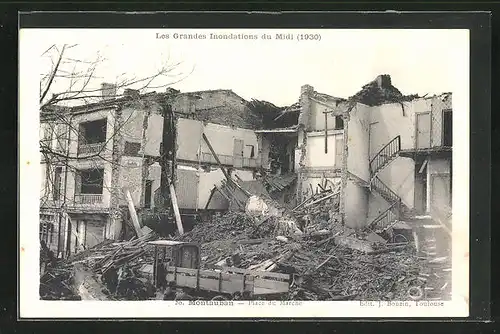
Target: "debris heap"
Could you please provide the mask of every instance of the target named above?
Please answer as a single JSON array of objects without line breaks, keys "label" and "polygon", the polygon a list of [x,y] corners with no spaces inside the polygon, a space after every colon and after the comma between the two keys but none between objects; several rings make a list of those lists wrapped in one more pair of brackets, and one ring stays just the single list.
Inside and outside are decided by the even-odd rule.
[{"label": "debris heap", "polygon": [[39,292],[41,300],[81,300],[81,298],[78,294],[74,286],[74,274],[72,265],[60,260],[58,263],[53,266],[47,267],[43,274],[40,275],[40,281]]},{"label": "debris heap", "polygon": [[403,95],[397,88],[392,85],[391,78],[389,75],[380,75],[374,80],[363,86],[361,90],[353,96],[348,99],[350,100],[359,102],[371,106],[376,106],[384,103],[403,102],[412,100],[418,97],[418,95]]},{"label": "debris heap", "polygon": [[[209,269],[222,269],[233,266],[244,269],[279,272],[290,274],[293,278],[288,298],[298,300],[407,300],[412,297],[407,291],[422,290],[426,282],[418,276],[426,262],[415,255],[411,246],[407,243],[391,245],[378,245],[351,237],[336,236],[331,232],[312,239],[308,234],[291,237],[275,236],[272,229],[262,230],[255,226],[253,219],[243,212],[228,212],[227,214],[214,216],[211,221],[197,225],[192,231],[178,238],[180,241],[201,242],[202,267]],[[361,247],[357,250],[348,245],[352,240],[369,245],[366,249]]]}]

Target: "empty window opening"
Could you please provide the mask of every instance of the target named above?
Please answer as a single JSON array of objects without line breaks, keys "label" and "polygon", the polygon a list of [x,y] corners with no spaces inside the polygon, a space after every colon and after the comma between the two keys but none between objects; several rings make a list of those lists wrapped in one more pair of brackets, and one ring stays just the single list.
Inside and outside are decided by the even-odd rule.
[{"label": "empty window opening", "polygon": [[81,194],[102,194],[103,190],[104,169],[92,169],[90,170],[81,170],[79,174],[80,174],[80,178],[81,182],[80,191]]},{"label": "empty window opening", "polygon": [[335,116],[335,125],[334,129],[337,130],[345,129],[344,128],[344,121],[342,117],[343,116]]},{"label": "empty window opening", "polygon": [[139,156],[139,153],[141,148],[141,144],[139,143],[129,142],[125,142],[124,155],[127,156]]},{"label": "empty window opening", "polygon": [[450,110],[444,110],[443,113],[443,132],[442,136],[443,140],[443,146],[451,147],[452,145],[452,111]]},{"label": "empty window opening", "polygon": [[415,163],[415,183],[414,192],[415,208],[418,213],[424,214],[427,210],[427,176],[428,160],[420,160]]},{"label": "empty window opening", "polygon": [[106,135],[107,119],[102,119],[100,120],[93,121],[82,123],[80,124],[79,129],[80,139],[83,145],[102,143],[106,141]]},{"label": "empty window opening", "polygon": [[151,206],[152,188],[152,180],[148,180],[146,181],[145,190],[145,194],[144,207],[146,208],[150,208]]},{"label": "empty window opening", "polygon": [[254,145],[246,145],[249,149],[249,153],[250,151],[249,156],[250,158],[254,158],[255,156],[255,149]]},{"label": "empty window opening", "polygon": [[61,183],[62,167],[56,167],[54,176],[53,191],[53,200],[55,201],[60,200],[61,187]]},{"label": "empty window opening", "polygon": [[40,216],[40,240],[43,240],[48,245],[52,244],[53,240],[54,231],[53,216],[49,215],[45,215],[43,214],[41,215]]}]

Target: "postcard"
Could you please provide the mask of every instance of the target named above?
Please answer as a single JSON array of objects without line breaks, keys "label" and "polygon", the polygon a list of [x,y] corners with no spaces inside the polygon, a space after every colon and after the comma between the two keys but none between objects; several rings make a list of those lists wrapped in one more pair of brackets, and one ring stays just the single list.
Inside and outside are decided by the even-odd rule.
[{"label": "postcard", "polygon": [[30,28],[20,29],[20,251],[20,317],[53,318],[173,318],[450,317],[467,317],[469,310],[469,30],[457,29],[84,29],[54,29]]}]

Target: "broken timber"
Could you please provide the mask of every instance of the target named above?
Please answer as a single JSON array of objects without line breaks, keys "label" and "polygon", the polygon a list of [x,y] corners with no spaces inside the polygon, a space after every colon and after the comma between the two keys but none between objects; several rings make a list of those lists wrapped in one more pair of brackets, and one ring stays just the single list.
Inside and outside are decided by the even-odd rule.
[{"label": "broken timber", "polygon": [[138,237],[140,237],[143,235],[143,231],[141,229],[137,214],[134,205],[130,192],[128,189],[124,189],[125,194],[127,201],[129,211],[135,231]]},{"label": "broken timber", "polygon": [[167,176],[167,181],[169,184],[170,196],[176,222],[177,227],[180,235],[184,234],[183,224],[181,218],[180,211],[178,205],[175,188],[173,182],[170,181],[168,177]]},{"label": "broken timber", "polygon": [[223,166],[213,148],[205,133],[203,133],[202,136],[214,158],[221,169],[223,173],[227,180],[231,180],[231,179],[227,171]]}]

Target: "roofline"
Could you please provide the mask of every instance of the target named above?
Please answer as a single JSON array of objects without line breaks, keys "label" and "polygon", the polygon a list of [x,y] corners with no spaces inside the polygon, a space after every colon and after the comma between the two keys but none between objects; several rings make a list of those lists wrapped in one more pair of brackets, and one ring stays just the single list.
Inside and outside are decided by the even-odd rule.
[{"label": "roofline", "polygon": [[[102,109],[109,105],[111,106],[134,101],[136,98],[129,96],[123,95],[118,98],[112,99],[108,99],[90,103],[73,106],[63,107],[65,106],[59,106],[57,107],[67,108],[70,113],[77,113],[93,112],[95,108]],[[227,92],[248,103],[248,101],[230,89],[215,89],[211,90],[203,90],[188,92],[180,92],[176,94],[177,96],[184,95],[191,95],[199,93],[222,92]],[[156,96],[164,96],[170,93],[165,92],[158,92],[154,91],[138,95],[140,99],[145,98]],[[90,109],[88,110],[82,110],[80,109]]]}]

